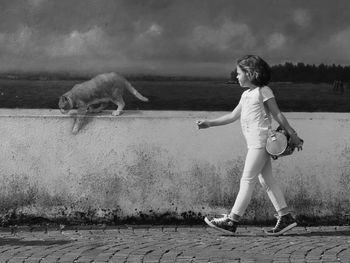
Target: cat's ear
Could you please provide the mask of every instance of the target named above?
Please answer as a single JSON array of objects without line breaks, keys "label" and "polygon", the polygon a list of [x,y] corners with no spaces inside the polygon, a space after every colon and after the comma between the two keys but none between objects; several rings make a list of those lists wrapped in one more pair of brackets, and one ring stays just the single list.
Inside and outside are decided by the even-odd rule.
[{"label": "cat's ear", "polygon": [[59,108],[61,112],[65,114],[66,113],[68,112],[68,108],[67,105],[70,105],[69,100],[66,96],[62,95],[59,99]]},{"label": "cat's ear", "polygon": [[69,97],[65,96],[67,95],[62,95],[60,98],[60,102],[63,104],[68,104],[71,108],[72,106],[72,102]]}]

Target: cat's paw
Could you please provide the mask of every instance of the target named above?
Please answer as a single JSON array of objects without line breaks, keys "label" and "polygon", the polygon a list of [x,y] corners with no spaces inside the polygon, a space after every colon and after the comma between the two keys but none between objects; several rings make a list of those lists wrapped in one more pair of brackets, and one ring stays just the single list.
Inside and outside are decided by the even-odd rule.
[{"label": "cat's paw", "polygon": [[114,116],[119,116],[123,113],[121,111],[115,110],[117,111],[113,111],[112,114]]}]

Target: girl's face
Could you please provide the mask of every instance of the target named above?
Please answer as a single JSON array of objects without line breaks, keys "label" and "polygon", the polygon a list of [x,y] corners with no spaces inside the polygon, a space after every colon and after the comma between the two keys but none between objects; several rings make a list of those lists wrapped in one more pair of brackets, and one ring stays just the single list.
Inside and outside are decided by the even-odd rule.
[{"label": "girl's face", "polygon": [[247,74],[243,71],[241,69],[238,65],[237,68],[237,79],[241,87],[250,87],[251,85],[251,83],[247,76]]}]

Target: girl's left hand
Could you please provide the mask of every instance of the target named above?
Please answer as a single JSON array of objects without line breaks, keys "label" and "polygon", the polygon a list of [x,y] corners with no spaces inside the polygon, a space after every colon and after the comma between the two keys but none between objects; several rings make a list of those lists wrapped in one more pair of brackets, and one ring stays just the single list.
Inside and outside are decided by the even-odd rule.
[{"label": "girl's left hand", "polygon": [[294,145],[298,150],[298,151],[302,150],[303,143],[304,141],[300,138],[296,135],[298,134],[293,133],[295,134],[291,134],[290,137],[291,137],[291,141],[292,145]]},{"label": "girl's left hand", "polygon": [[205,129],[210,127],[209,121],[205,120],[198,120],[196,123],[198,127],[198,129]]}]

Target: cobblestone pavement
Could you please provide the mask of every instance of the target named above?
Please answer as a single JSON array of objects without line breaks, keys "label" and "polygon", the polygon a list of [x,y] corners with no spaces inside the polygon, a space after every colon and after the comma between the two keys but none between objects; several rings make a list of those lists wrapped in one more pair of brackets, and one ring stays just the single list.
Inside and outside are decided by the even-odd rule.
[{"label": "cobblestone pavement", "polygon": [[202,226],[150,226],[126,226],[114,227],[98,226],[93,228],[89,227],[50,229],[21,228],[3,229],[0,233],[0,262],[24,262],[28,263],[65,262],[92,262],[96,263],[107,262],[142,262],[146,263],[165,262],[228,262],[350,262],[350,226],[332,227],[297,227],[281,237],[264,237],[262,228],[249,226],[239,228],[236,236],[224,236],[212,229]]}]

